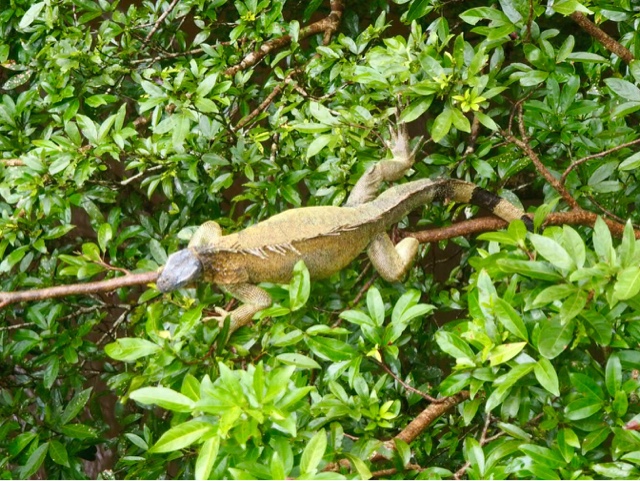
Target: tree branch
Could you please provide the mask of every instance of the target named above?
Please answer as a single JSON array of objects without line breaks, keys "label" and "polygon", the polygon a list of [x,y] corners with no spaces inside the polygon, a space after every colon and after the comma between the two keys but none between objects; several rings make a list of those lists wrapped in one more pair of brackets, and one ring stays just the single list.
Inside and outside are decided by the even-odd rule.
[{"label": "tree branch", "polygon": [[[331,11],[328,16],[300,30],[298,38],[303,39],[307,37],[321,32],[325,32],[325,41],[327,38],[327,32],[329,36],[338,29],[344,8],[344,0],[331,0]],[[233,76],[238,72],[254,65],[271,52],[279,49],[291,43],[292,38],[289,34],[270,40],[262,44],[257,51],[254,51],[245,56],[241,62],[225,70],[224,75]]]},{"label": "tree branch", "polygon": [[179,0],[173,0],[164,12],[160,15],[158,19],[155,23],[153,27],[147,35],[143,42],[141,50],[147,45],[151,38],[159,28],[161,23],[162,23],[175,7],[178,4]]},{"label": "tree branch", "polygon": [[34,301],[66,296],[73,295],[91,294],[101,292],[108,292],[123,287],[141,284],[147,284],[155,282],[158,276],[158,272],[144,272],[146,273],[131,274],[107,280],[85,283],[81,283],[58,286],[47,288],[23,291],[7,292],[0,292],[0,308],[4,308],[8,305],[19,302]]},{"label": "tree branch", "polygon": [[573,170],[579,165],[593,159],[603,157],[611,153],[640,143],[640,138],[632,141],[619,145],[607,150],[594,154],[584,157],[572,163],[564,172],[561,177],[560,181],[561,185],[565,183],[567,177],[570,173]]},{"label": "tree branch", "polygon": [[583,13],[575,11],[570,16],[579,26],[600,43],[609,51],[613,53],[623,60],[627,64],[631,63],[634,59],[633,54],[628,49],[612,38],[587,18]]},{"label": "tree branch", "polygon": [[[414,237],[421,243],[433,243],[461,236],[467,236],[474,234],[499,230],[505,228],[508,224],[505,220],[495,217],[483,217],[462,221],[452,225],[413,232],[404,230],[400,231],[403,237]],[[598,216],[597,214],[580,209],[567,212],[552,213],[547,216],[544,223],[545,226],[556,225],[581,225],[593,227]],[[602,218],[608,226],[612,234],[617,237],[622,237],[624,230],[624,225],[606,218]],[[635,238],[640,240],[640,230],[635,229]]]},{"label": "tree branch", "polygon": [[518,139],[510,133],[505,133],[505,139],[518,147],[530,158],[536,169],[562,197],[572,209],[580,209],[577,202],[564,187],[551,173],[544,165],[528,142],[526,134],[526,129],[524,125],[522,106],[518,104],[518,110],[519,128],[522,140]]}]

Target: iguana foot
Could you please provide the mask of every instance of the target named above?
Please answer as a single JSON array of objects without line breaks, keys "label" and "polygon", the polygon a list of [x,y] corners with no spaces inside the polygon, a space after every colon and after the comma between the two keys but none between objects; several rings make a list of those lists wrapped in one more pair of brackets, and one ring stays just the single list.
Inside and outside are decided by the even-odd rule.
[{"label": "iguana foot", "polygon": [[383,182],[391,182],[402,178],[413,165],[415,156],[417,149],[410,150],[410,140],[407,127],[405,123],[397,123],[395,129],[390,126],[390,140],[385,142],[386,146],[391,152],[393,158],[383,160],[369,167],[353,188],[351,193],[345,205],[351,207],[369,202],[377,197],[381,186]]},{"label": "iguana foot", "polygon": [[232,312],[216,306],[214,309],[216,315],[209,316],[202,318],[203,322],[215,321],[222,327],[226,318],[230,316]]}]

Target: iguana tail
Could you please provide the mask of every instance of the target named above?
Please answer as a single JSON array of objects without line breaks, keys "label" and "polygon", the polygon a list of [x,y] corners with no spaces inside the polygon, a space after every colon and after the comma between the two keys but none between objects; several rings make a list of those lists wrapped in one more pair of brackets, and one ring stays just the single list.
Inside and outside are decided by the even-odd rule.
[{"label": "iguana tail", "polygon": [[371,215],[372,221],[380,220],[387,226],[397,223],[411,211],[421,206],[427,206],[436,201],[456,202],[476,205],[487,209],[497,216],[509,222],[518,219],[522,220],[530,231],[534,228],[532,221],[522,210],[506,200],[472,183],[453,179],[439,179],[435,180],[421,179],[392,187],[379,195],[376,199],[361,206],[364,215]]}]

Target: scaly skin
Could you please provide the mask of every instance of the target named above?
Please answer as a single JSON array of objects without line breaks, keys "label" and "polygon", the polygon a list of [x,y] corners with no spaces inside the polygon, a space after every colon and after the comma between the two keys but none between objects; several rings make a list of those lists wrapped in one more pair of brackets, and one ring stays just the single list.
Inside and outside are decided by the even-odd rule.
[{"label": "scaly skin", "polygon": [[428,205],[435,200],[444,200],[481,205],[507,221],[521,219],[530,224],[523,211],[506,201],[470,183],[451,179],[419,180],[392,187],[377,196],[381,182],[400,179],[413,164],[414,152],[410,151],[405,127],[401,123],[397,133],[392,132],[391,150],[393,158],[379,162],[369,169],[357,183],[344,207],[325,206],[291,209],[234,234],[222,235],[219,224],[208,221],[197,230],[188,247],[170,256],[157,282],[158,288],[164,292],[183,287],[200,278],[217,285],[241,301],[242,305],[229,313],[217,307],[219,322],[230,314],[232,331],[249,322],[255,313],[271,305],[272,301],[268,293],[255,285],[261,282],[288,283],[291,278],[294,265],[300,260],[304,260],[312,279],[325,278],[341,270],[365,249],[373,265],[384,279],[392,282],[400,280],[406,273],[417,252],[419,242],[413,238],[405,238],[395,247],[386,233],[387,229],[419,206]]}]

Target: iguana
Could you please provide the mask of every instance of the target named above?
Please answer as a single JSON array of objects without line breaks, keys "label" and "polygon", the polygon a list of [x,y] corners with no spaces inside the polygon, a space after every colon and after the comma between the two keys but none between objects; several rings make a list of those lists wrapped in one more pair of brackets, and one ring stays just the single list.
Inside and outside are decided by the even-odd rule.
[{"label": "iguana", "polygon": [[256,285],[261,282],[286,283],[290,281],[294,265],[303,259],[312,279],[326,278],[344,268],[365,249],[371,262],[383,279],[392,282],[402,279],[417,253],[419,243],[415,238],[407,237],[394,246],[386,231],[418,206],[428,205],[438,199],[473,204],[488,208],[496,215],[508,221],[521,219],[530,227],[531,221],[522,210],[505,200],[471,183],[450,179],[429,180],[421,179],[392,187],[377,195],[382,182],[399,180],[413,166],[415,154],[410,148],[405,124],[399,124],[388,145],[393,156],[370,167],[355,185],[344,207],[330,206],[316,206],[290,209],[236,233],[223,235],[217,222],[209,221],[200,226],[186,248],[170,255],[157,281],[159,291],[166,292],[183,287],[201,278],[218,286],[243,303],[230,313],[217,307],[215,319],[222,321],[229,315],[231,332],[248,323],[255,313],[270,306],[273,301],[266,291]]}]

